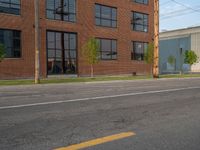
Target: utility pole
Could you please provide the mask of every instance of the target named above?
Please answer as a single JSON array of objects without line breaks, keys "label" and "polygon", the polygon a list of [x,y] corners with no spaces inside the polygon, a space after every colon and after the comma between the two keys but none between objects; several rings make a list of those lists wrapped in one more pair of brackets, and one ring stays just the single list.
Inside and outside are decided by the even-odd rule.
[{"label": "utility pole", "polygon": [[40,52],[39,47],[40,49],[39,42],[40,44],[39,39],[40,39],[39,36],[39,0],[34,0],[35,10],[35,26],[34,24],[35,30],[35,84],[39,84],[40,82]]},{"label": "utility pole", "polygon": [[159,0],[154,0],[154,56],[153,71],[153,77],[155,78],[159,78]]}]

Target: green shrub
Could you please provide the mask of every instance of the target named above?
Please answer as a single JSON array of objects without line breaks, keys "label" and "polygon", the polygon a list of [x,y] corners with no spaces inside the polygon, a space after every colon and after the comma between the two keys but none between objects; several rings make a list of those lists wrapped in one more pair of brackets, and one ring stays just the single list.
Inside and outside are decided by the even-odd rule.
[{"label": "green shrub", "polygon": [[199,59],[197,55],[194,51],[190,50],[187,50],[185,53],[185,57],[184,62],[187,64],[192,65],[198,62],[198,58]]},{"label": "green shrub", "polygon": [[4,59],[5,55],[5,49],[4,45],[0,43],[0,62]]}]

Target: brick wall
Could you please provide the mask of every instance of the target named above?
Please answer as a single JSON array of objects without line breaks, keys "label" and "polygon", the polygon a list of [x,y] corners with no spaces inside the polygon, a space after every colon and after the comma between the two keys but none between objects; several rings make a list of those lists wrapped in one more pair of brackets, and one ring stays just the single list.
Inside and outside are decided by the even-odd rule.
[{"label": "brick wall", "polygon": [[[112,60],[100,61],[100,64],[95,65],[94,72],[97,75],[103,75],[107,74],[111,75],[124,74],[131,74],[132,72],[136,72],[140,74],[149,73],[151,67],[143,62],[135,61],[131,60],[131,53],[132,45],[131,41],[136,41],[151,42],[153,37],[153,0],[149,0],[149,5],[144,5],[135,3],[130,0],[77,0],[77,22],[73,23],[58,21],[50,20],[46,19],[45,0],[41,0],[40,3],[40,12],[41,40],[41,75],[46,78],[47,74],[47,69],[46,64],[47,60],[46,55],[46,30],[50,30],[70,32],[76,32],[78,36],[77,35],[78,47],[78,74],[81,76],[90,75],[90,69],[89,65],[85,62],[83,57],[81,54],[81,49],[83,45],[91,36],[96,37],[106,38],[117,39],[117,60]],[[21,0],[21,16],[0,13],[0,29],[14,29],[21,30],[22,44],[22,57],[18,59],[7,59],[3,60],[0,64],[0,78],[26,78],[34,76],[34,60],[35,56],[34,51],[34,0]],[[94,3],[104,4],[105,5],[117,7],[117,12],[118,28],[111,28],[101,27],[95,26],[95,10]],[[131,26],[131,21],[132,11],[136,11],[144,13],[149,14],[149,33],[138,32],[132,31]]]}]

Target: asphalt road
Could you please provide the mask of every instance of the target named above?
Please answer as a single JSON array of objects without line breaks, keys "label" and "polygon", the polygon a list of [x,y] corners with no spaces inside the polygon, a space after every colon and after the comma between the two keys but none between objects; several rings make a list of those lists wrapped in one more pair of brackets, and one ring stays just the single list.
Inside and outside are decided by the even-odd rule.
[{"label": "asphalt road", "polygon": [[157,80],[124,81],[114,82],[88,83],[60,84],[56,85],[20,86],[0,87],[0,150],[50,150],[68,146],[96,139],[126,132],[132,132],[136,135],[103,143],[98,145],[94,145],[83,149],[86,150],[200,150],[200,78],[193,79],[179,79]]}]

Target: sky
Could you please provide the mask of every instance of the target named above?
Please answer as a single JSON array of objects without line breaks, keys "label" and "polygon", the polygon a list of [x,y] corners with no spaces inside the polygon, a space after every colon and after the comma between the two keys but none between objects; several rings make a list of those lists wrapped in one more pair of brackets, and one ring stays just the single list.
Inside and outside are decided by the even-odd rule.
[{"label": "sky", "polygon": [[160,0],[160,31],[172,30],[190,27],[199,26],[200,26],[200,0]]}]

